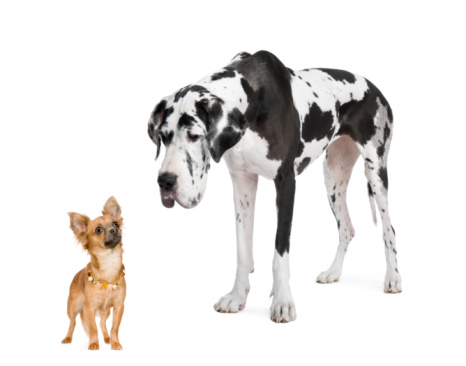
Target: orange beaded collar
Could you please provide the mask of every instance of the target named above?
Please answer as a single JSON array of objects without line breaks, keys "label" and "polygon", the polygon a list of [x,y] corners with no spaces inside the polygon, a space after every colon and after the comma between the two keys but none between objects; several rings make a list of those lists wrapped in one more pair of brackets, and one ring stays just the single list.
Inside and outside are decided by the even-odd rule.
[{"label": "orange beaded collar", "polygon": [[120,278],[125,276],[125,269],[123,268],[121,273],[112,281],[108,281],[96,278],[93,273],[92,270],[92,266],[90,262],[88,265],[89,269],[87,273],[88,277],[88,281],[93,283],[94,284],[99,283],[103,284],[103,288],[107,288],[109,286],[107,285],[112,285],[112,289],[117,289],[118,285],[120,285]]}]

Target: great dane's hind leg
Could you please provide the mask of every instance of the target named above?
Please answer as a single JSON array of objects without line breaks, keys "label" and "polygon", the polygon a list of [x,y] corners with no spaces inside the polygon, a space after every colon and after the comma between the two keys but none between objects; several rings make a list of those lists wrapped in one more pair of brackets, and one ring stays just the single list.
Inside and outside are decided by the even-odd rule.
[{"label": "great dane's hind leg", "polygon": [[258,176],[253,174],[230,172],[233,181],[237,243],[237,269],[235,282],[232,290],[224,296],[214,305],[214,309],[219,312],[226,313],[235,313],[245,308],[247,296],[250,288],[249,281],[249,275],[254,269],[252,248],[255,200],[258,180]]},{"label": "great dane's hind leg", "polygon": [[391,224],[388,205],[388,184],[387,161],[388,153],[391,141],[393,128],[392,117],[389,107],[384,105],[378,100],[379,107],[376,115],[374,119],[374,124],[376,128],[376,132],[369,142],[364,145],[357,145],[364,159],[365,167],[365,174],[378,207],[382,223],[383,235],[387,267],[384,285],[384,291],[387,293],[398,293],[402,291],[401,286],[401,279],[396,258],[397,254],[395,236],[395,232]]},{"label": "great dane's hind leg", "polygon": [[341,275],[344,258],[349,244],[354,236],[355,232],[350,218],[346,201],[346,194],[353,167],[360,154],[359,150],[353,140],[348,136],[344,136],[333,142],[328,148],[324,164],[324,171],[325,183],[329,202],[337,222],[339,233],[339,243],[334,260],[329,268],[318,276],[316,280],[319,283],[328,283],[337,282]]},{"label": "great dane's hind leg", "polygon": [[284,165],[279,170],[275,182],[277,193],[277,205],[278,217],[275,250],[273,262],[273,287],[272,291],[273,299],[270,310],[271,318],[274,322],[283,323],[295,320],[297,318],[295,305],[293,300],[289,283],[290,274],[289,261],[289,255],[290,237],[293,213],[295,190],[295,177],[291,169]]},{"label": "great dane's hind leg", "polygon": [[373,153],[368,149],[362,151],[365,161],[365,173],[377,204],[382,222],[383,236],[387,266],[384,287],[385,293],[398,293],[402,291],[401,284],[401,278],[398,267],[395,235],[395,231],[391,224],[388,206],[388,180],[386,164],[386,159],[379,159],[377,155]]}]

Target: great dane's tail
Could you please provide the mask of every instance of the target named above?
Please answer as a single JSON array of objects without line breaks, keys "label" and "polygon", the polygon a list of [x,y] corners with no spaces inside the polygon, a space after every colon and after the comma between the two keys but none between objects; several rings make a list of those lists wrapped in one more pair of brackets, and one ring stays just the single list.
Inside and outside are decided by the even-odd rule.
[{"label": "great dane's tail", "polygon": [[369,200],[372,212],[373,221],[376,226],[377,224],[377,219],[375,207],[373,191],[372,190],[369,181],[368,183],[368,190]]}]

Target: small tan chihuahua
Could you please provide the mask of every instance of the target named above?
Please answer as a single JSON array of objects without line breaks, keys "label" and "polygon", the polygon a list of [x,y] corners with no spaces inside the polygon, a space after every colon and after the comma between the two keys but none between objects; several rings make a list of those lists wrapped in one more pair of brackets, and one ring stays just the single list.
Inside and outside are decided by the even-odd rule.
[{"label": "small tan chihuahua", "polygon": [[[68,333],[61,343],[71,343],[76,321],[77,314],[79,314],[84,328],[89,337],[89,350],[99,350],[98,333],[95,318],[96,314],[100,314],[100,325],[105,343],[111,343],[112,350],[121,350],[122,346],[119,341],[118,334],[121,321],[123,315],[126,292],[125,273],[122,258],[123,251],[121,239],[122,235],[121,231],[123,220],[120,207],[115,197],[110,197],[105,204],[102,212],[103,216],[90,220],[87,216],[76,213],[69,212],[70,222],[70,227],[74,233],[77,240],[91,256],[91,262],[83,269],[76,274],[71,284],[67,310],[70,323]],[[110,337],[107,330],[106,322],[113,306],[113,322]]]}]

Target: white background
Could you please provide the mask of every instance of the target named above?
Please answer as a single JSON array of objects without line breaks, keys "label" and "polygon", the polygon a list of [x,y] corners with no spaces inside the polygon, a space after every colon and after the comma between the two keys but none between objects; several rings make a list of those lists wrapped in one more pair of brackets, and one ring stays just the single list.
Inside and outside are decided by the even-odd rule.
[{"label": "white background", "polygon": [[[0,175],[0,262],[0,364],[6,365],[33,363],[62,364],[255,365],[323,365],[464,364],[465,314],[463,269],[466,244],[464,234],[464,176],[465,92],[464,21],[458,1],[426,2],[297,2],[211,1],[172,2],[68,1],[1,2],[0,11]],[[403,279],[403,294],[383,294],[385,262],[381,228],[373,226],[361,162],[355,167],[349,191],[348,203],[356,231],[338,284],[318,285],[314,278],[331,264],[337,245],[337,227],[326,198],[322,172],[322,158],[298,178],[291,246],[291,284],[298,315],[296,323],[276,324],[269,320],[275,225],[275,195],[273,182],[260,179],[257,199],[254,253],[256,271],[251,277],[251,290],[245,310],[237,314],[216,314],[212,305],[233,286],[236,262],[234,216],[231,185],[225,164],[213,164],[204,201],[194,210],[165,209],[160,202],[156,181],[161,159],[154,163],[155,148],[145,132],[151,110],[162,97],[222,67],[239,51],[255,52],[264,48],[274,53],[290,68],[324,67],[346,69],[366,76],[381,89],[394,110],[395,129],[389,162],[391,216],[397,235],[399,269]],[[75,273],[86,265],[89,259],[72,238],[67,211],[81,212],[95,219],[110,194],[119,200],[125,220],[124,242],[128,289],[125,312],[119,334],[125,351],[113,353],[101,338],[101,351],[87,352],[87,339],[79,322],[72,345],[60,344],[68,328],[66,305],[69,285]]]}]

